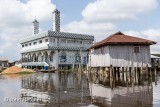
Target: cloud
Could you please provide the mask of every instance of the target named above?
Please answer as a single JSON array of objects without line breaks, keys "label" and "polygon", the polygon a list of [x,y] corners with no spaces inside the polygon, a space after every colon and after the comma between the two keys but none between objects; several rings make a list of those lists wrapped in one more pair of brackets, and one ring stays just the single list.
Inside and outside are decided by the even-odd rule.
[{"label": "cloud", "polygon": [[63,27],[62,31],[72,32],[77,33],[81,33],[93,35],[97,35],[95,36],[99,35],[96,39],[96,40],[100,40],[104,38],[103,36],[107,34],[111,31],[115,30],[117,27],[115,24],[109,23],[93,23],[89,24],[83,21],[77,22],[79,21],[74,21],[64,26]]},{"label": "cloud", "polygon": [[92,3],[92,2],[88,4],[84,10],[83,9],[82,15],[85,21],[92,23],[95,22],[102,22],[102,23],[107,21],[111,21],[130,20],[137,19],[137,15],[140,14],[152,11],[154,9],[158,6],[158,2],[155,0],[145,0],[145,2],[142,0],[109,0],[96,0],[96,1]]},{"label": "cloud", "polygon": [[95,0],[94,2],[90,2],[85,8],[82,12],[82,17],[84,18],[80,21],[74,21],[69,23],[64,26],[63,27],[63,31],[69,31],[77,33],[86,33],[95,35],[96,42],[105,38],[106,38],[106,35],[109,35],[115,32],[116,30],[117,32],[119,28],[118,24],[115,23],[128,20],[130,21],[137,20],[139,15],[147,13],[157,8],[158,4],[158,1],[156,0],[145,0],[145,2],[142,0]]},{"label": "cloud", "polygon": [[152,53],[157,54],[159,54],[160,46],[160,39],[157,38],[160,38],[160,29],[148,29],[146,30],[138,31],[128,30],[130,31],[125,31],[124,33],[129,35],[138,37],[143,38],[157,42],[157,44],[152,46],[151,47],[151,53],[154,54]]},{"label": "cloud", "polygon": [[24,2],[19,1],[21,0],[1,0],[0,3],[0,26],[0,42],[1,40],[0,47],[0,57],[8,57],[8,58],[13,60],[18,59],[20,59],[20,46],[18,42],[18,40],[27,36],[30,36],[32,33],[32,22],[35,17],[40,23],[44,23],[50,21],[51,21],[52,14],[51,16],[52,11],[57,7],[55,5],[51,3],[51,0],[27,0]]},{"label": "cloud", "polygon": [[10,47],[11,46],[13,45],[10,43],[5,43],[5,44],[0,46],[0,54],[4,54],[4,51]]}]

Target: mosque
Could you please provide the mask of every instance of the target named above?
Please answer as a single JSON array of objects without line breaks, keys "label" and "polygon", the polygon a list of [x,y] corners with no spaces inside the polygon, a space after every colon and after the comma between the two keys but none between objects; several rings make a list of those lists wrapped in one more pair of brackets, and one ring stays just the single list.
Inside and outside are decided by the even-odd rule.
[{"label": "mosque", "polygon": [[89,51],[87,49],[92,46],[94,40],[94,36],[90,35],[73,33],[67,32],[61,32],[60,29],[60,11],[56,9],[52,12],[53,20],[53,28],[52,30],[48,30],[41,33],[39,33],[39,22],[35,19],[33,22],[33,33],[32,35],[27,37],[20,40],[20,43],[22,47],[21,51],[22,59],[22,67],[29,67],[27,68],[34,67],[41,67],[48,66],[48,68],[57,69],[60,67],[65,67],[69,68],[82,65],[85,66],[87,65],[88,61],[88,55]]}]

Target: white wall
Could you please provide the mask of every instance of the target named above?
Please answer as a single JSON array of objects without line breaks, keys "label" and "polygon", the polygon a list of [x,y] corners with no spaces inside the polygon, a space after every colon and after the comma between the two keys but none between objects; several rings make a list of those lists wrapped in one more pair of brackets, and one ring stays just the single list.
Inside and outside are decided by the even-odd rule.
[{"label": "white wall", "polygon": [[[48,42],[45,42],[45,39],[48,39],[50,38],[46,37],[44,38],[43,38],[36,40],[31,41],[24,43],[23,44],[23,45],[28,44],[28,46],[26,47],[24,46],[23,48],[22,46],[21,53],[30,52],[34,50],[43,49],[47,49],[48,47],[49,41],[49,39],[48,41]],[[42,40],[42,43],[39,43],[39,40]],[[35,45],[32,43],[37,42],[37,44]],[[31,46],[29,46],[29,43],[31,43]]]},{"label": "white wall", "polygon": [[[143,66],[141,65],[146,66],[147,63],[150,67],[151,66],[150,51],[150,47],[148,46],[143,46],[145,45],[140,46],[140,53],[134,53],[134,46],[124,45],[112,45],[103,47],[104,49],[99,48],[97,49],[92,49],[91,52],[91,66],[94,67],[107,67],[111,65],[119,67],[127,67],[127,66],[131,67],[133,65],[135,67],[139,67]],[[102,51],[100,50],[104,50],[104,54]],[[90,66],[90,63],[89,64]]]},{"label": "white wall", "polygon": [[143,46],[145,45],[140,46],[140,52],[138,53],[134,53],[134,47],[136,46],[122,46],[118,45],[120,46],[109,46],[110,63],[111,65],[121,67],[128,67],[126,66],[132,67],[132,65],[135,67],[141,67],[141,66],[145,67],[147,63],[148,64],[150,65],[148,66],[151,66],[150,51],[150,50],[149,46]]},{"label": "white wall", "polygon": [[[89,64],[91,60],[91,65],[93,67],[103,67],[110,66],[109,50],[109,47],[105,46],[104,48],[104,52],[102,55],[101,50],[101,48],[96,49],[92,49],[91,54],[91,58],[90,56],[91,59],[90,61],[89,59]],[[90,67],[90,64],[89,65]]]}]

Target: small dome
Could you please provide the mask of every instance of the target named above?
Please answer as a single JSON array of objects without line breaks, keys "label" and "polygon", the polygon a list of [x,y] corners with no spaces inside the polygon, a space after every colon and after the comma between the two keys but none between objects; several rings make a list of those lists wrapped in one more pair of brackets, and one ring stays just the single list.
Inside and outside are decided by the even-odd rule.
[{"label": "small dome", "polygon": [[38,24],[38,22],[35,18],[33,22],[33,23],[37,22]]},{"label": "small dome", "polygon": [[60,12],[57,8],[52,12],[55,13],[60,13]]}]

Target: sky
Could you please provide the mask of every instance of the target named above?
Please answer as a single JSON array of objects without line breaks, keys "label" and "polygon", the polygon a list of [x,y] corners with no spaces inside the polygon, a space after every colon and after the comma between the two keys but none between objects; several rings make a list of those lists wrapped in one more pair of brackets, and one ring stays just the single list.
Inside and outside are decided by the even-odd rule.
[{"label": "sky", "polygon": [[61,13],[61,31],[76,33],[89,34],[95,36],[95,41],[97,42],[108,37],[110,35],[119,31],[129,35],[143,38],[155,41],[158,43],[151,47],[151,53],[160,53],[160,0],[0,0],[0,58],[6,58],[12,61],[19,60],[21,57],[20,51],[22,46],[19,44],[19,40],[32,35],[32,22],[35,18],[39,21],[40,25],[40,32],[47,30],[52,29],[52,12],[56,7]]}]

